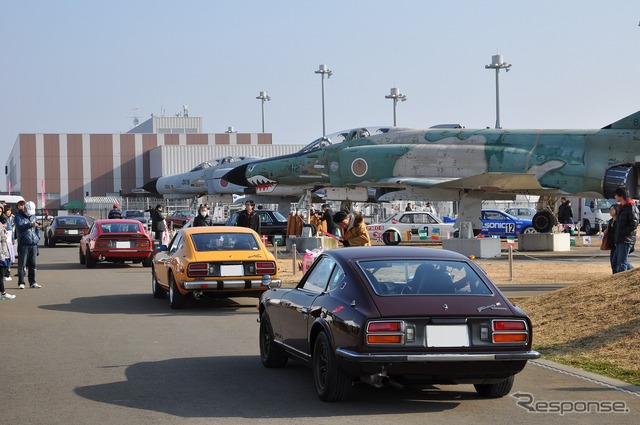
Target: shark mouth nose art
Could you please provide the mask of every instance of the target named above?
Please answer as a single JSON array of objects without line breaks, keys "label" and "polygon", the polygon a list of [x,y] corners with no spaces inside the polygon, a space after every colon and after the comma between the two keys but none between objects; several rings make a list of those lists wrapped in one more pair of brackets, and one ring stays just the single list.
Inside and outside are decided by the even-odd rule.
[{"label": "shark mouth nose art", "polygon": [[278,182],[265,177],[260,175],[249,178],[248,181],[249,185],[256,187],[256,193],[269,193],[273,191],[277,186]]}]

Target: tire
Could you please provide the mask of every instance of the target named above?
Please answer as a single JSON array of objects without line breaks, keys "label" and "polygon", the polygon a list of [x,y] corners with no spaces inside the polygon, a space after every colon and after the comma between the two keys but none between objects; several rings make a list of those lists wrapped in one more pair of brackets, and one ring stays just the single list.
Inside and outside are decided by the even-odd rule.
[{"label": "tire", "polygon": [[388,230],[383,233],[382,238],[383,241],[385,245],[395,246],[399,244],[400,242],[400,236],[397,232],[392,230]]},{"label": "tire", "polygon": [[264,366],[270,368],[278,368],[286,366],[288,359],[286,351],[278,344],[274,340],[274,333],[268,316],[265,311],[260,319],[259,338],[260,354],[261,360]]},{"label": "tire", "polygon": [[314,376],[314,380],[318,397],[323,401],[331,402],[344,400],[348,395],[351,387],[352,381],[351,377],[344,372],[338,365],[333,349],[325,332],[319,332],[313,348],[313,354],[312,363]]},{"label": "tire", "polygon": [[156,269],[152,269],[151,276],[152,274],[152,291],[154,298],[165,298],[167,293],[165,289],[160,286],[157,281],[155,270]]},{"label": "tire", "polygon": [[510,377],[498,383],[492,384],[474,384],[476,391],[480,396],[488,398],[498,398],[506,396],[511,391],[514,381],[514,377],[512,374]]},{"label": "tire", "polygon": [[524,228],[521,233],[524,234],[534,234],[538,232],[531,226],[527,226],[529,227]]},{"label": "tire", "polygon": [[84,256],[80,247],[79,250],[79,261],[80,265],[85,265],[86,263],[86,259],[85,254]]},{"label": "tire", "polygon": [[591,236],[596,235],[598,231],[598,227],[592,227],[590,221],[586,220],[583,223],[582,229],[585,234]]},{"label": "tire", "polygon": [[546,233],[551,232],[556,223],[555,216],[551,212],[547,211],[540,211],[534,215],[532,220],[532,224],[535,230],[540,233]]},{"label": "tire", "polygon": [[56,242],[54,238],[48,237],[46,243],[47,246],[51,248],[54,248],[56,246]]},{"label": "tire", "polygon": [[86,255],[86,267],[89,268],[95,268],[97,263],[97,260],[92,257],[91,254],[90,250],[87,248]]},{"label": "tire", "polygon": [[153,262],[153,260],[151,256],[149,256],[149,257],[145,259],[141,262],[143,267],[151,267]]},{"label": "tire", "polygon": [[182,309],[186,307],[186,301],[187,297],[180,292],[175,281],[175,279],[171,273],[169,280],[169,286],[170,288],[169,293],[169,297],[170,305],[172,309]]}]

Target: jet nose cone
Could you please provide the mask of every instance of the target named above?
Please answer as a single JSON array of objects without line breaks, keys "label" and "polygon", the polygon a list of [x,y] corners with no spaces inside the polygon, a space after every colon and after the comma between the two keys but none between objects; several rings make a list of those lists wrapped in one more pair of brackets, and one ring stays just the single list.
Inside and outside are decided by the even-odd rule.
[{"label": "jet nose cone", "polygon": [[249,186],[246,178],[246,174],[247,164],[241,165],[234,168],[225,174],[222,179],[226,180],[230,183],[237,185],[244,186]]},{"label": "jet nose cone", "polygon": [[157,184],[158,178],[155,178],[145,183],[142,187],[144,190],[153,194],[160,195],[157,189]]}]

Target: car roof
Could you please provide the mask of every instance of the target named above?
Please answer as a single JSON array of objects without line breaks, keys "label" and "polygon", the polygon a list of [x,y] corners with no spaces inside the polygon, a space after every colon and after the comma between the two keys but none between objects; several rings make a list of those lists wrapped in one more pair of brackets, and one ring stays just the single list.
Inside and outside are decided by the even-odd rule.
[{"label": "car roof", "polygon": [[408,246],[396,246],[392,247],[384,246],[369,246],[365,247],[356,247],[342,248],[325,251],[330,255],[344,261],[355,261],[375,259],[386,259],[391,260],[395,259],[418,258],[427,258],[441,260],[469,260],[466,256],[455,252],[443,249]]},{"label": "car roof", "polygon": [[128,219],[100,219],[93,222],[97,225],[108,224],[112,223],[127,224],[140,224],[140,221],[136,220]]},{"label": "car roof", "polygon": [[185,235],[197,234],[210,233],[219,233],[223,234],[236,233],[256,233],[251,229],[246,227],[238,226],[198,226],[196,227],[191,227],[180,229]]}]

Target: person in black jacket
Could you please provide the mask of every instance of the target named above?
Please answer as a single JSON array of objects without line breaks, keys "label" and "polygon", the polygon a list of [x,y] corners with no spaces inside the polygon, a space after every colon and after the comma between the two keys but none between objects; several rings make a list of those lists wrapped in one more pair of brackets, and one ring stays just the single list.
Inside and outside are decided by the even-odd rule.
[{"label": "person in black jacket", "polygon": [[616,273],[615,266],[616,268],[615,257],[615,243],[614,241],[616,229],[617,213],[619,208],[618,204],[611,205],[609,210],[611,218],[608,222],[604,237],[607,239],[604,242],[604,247],[600,249],[611,251],[610,252],[610,262],[612,270],[612,273]]},{"label": "person in black jacket", "polygon": [[162,241],[163,232],[166,230],[166,225],[165,218],[163,214],[163,208],[161,204],[157,204],[155,208],[150,210],[150,214],[152,223],[152,230],[154,233],[154,239],[161,243]]},{"label": "person in black jacket", "polygon": [[614,260],[615,266],[614,274],[631,269],[634,267],[628,262],[628,254],[632,251],[636,241],[636,234],[637,228],[640,218],[640,214],[634,200],[629,197],[629,193],[626,188],[620,187],[616,189],[614,196],[619,205],[619,209],[617,215],[614,240],[615,246]]},{"label": "person in black jacket", "polygon": [[255,202],[252,200],[250,200],[245,203],[245,210],[241,211],[238,217],[236,226],[247,227],[253,229],[256,233],[261,234],[261,227],[259,215],[255,211]]},{"label": "person in black jacket", "polygon": [[336,234],[336,225],[333,219],[334,213],[331,209],[329,205],[325,203],[321,206],[323,211],[321,220],[325,222],[327,229],[327,233],[334,235]]},{"label": "person in black jacket", "polygon": [[122,218],[122,214],[119,208],[119,206],[117,203],[113,205],[113,209],[109,211],[108,215],[108,219],[120,219]]},{"label": "person in black jacket", "polygon": [[211,226],[212,224],[211,218],[209,216],[209,212],[208,207],[205,203],[204,205],[200,205],[198,212],[198,215],[194,218],[193,225],[194,227],[203,226]]}]

